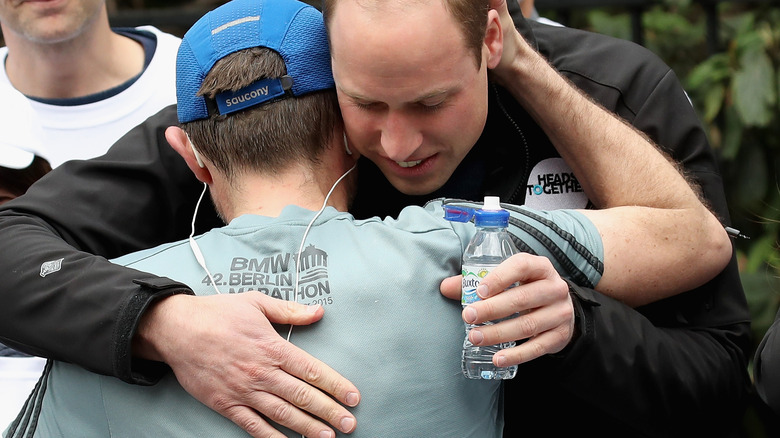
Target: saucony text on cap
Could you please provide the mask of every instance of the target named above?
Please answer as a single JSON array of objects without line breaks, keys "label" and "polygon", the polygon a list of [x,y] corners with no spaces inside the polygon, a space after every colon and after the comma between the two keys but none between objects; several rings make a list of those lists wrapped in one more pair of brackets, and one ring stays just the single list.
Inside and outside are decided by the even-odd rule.
[{"label": "saucony text on cap", "polygon": [[[185,35],[179,49],[177,61],[177,98],[178,118],[181,123],[208,118],[210,114],[227,114],[287,96],[297,96],[334,87],[326,31],[321,13],[315,7],[295,0],[233,0],[209,12],[196,22]],[[262,79],[238,91],[219,93],[213,101],[197,94],[205,77],[217,61],[232,53],[252,47],[264,47],[274,50],[283,57],[287,70],[287,75],[280,78]]]}]

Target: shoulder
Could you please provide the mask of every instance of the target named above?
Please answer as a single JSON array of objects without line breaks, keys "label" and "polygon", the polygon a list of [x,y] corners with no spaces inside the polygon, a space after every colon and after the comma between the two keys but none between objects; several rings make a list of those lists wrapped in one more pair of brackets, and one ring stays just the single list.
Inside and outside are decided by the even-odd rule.
[{"label": "shoulder", "polygon": [[595,75],[601,78],[619,80],[626,75],[626,71],[645,70],[664,72],[670,69],[658,56],[648,49],[631,41],[593,32],[561,26],[553,26],[536,23],[531,24],[534,36],[538,44],[538,50],[557,68],[585,75]]},{"label": "shoulder", "polygon": [[153,63],[158,62],[162,59],[175,70],[175,62],[180,44],[181,44],[181,38],[171,34],[162,31],[153,26],[139,26],[130,30],[153,37],[155,40],[155,47]]},{"label": "shoulder", "polygon": [[136,31],[141,32],[146,32],[153,35],[160,41],[168,42],[172,42],[177,44],[181,42],[181,38],[172,34],[163,31],[153,26],[149,25],[145,25],[132,28]]},{"label": "shoulder", "polygon": [[540,51],[556,69],[587,93],[610,109],[622,103],[635,113],[643,104],[646,99],[671,72],[670,68],[656,55],[648,49],[633,42],[582,30],[535,23],[531,25]]},{"label": "shoulder", "polygon": [[166,243],[155,247],[130,253],[111,260],[112,263],[124,266],[131,267],[138,269],[143,269],[143,265],[147,263],[153,263],[165,258],[177,258],[182,256],[183,254],[191,252],[186,239],[174,242]]}]

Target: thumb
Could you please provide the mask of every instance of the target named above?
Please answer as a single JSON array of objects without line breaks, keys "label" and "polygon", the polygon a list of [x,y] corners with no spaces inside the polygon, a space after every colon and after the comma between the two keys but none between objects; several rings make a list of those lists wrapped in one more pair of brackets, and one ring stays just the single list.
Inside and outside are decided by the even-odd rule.
[{"label": "thumb", "polygon": [[324,314],[324,308],[319,305],[306,305],[290,301],[270,297],[260,292],[254,291],[241,294],[248,298],[259,310],[263,312],[269,321],[273,323],[299,325],[307,325],[315,322],[321,319]]},{"label": "thumb", "polygon": [[441,292],[445,297],[456,300],[461,300],[462,275],[455,275],[457,276],[452,276],[445,279],[441,282],[440,289]]}]

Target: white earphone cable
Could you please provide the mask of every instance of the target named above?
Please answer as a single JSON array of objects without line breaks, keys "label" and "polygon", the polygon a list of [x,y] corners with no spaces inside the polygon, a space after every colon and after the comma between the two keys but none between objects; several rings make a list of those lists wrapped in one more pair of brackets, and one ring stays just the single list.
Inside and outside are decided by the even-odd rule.
[{"label": "white earphone cable", "polygon": [[217,294],[221,294],[221,293],[212,275],[206,265],[205,259],[197,243],[194,238],[195,228],[195,223],[200,204],[207,190],[208,186],[205,182],[204,184],[204,188],[197,202],[193,216],[191,226],[191,232],[189,236],[189,241],[190,247],[197,261],[207,274],[209,279]]},{"label": "white earphone cable", "polygon": [[[357,164],[354,164],[351,168],[344,173],[339,179],[335,181],[333,185],[327,194],[320,209],[311,220],[304,231],[296,258],[296,273],[293,293],[296,304],[298,301],[298,288],[300,273],[300,260],[303,249],[308,233],[316,220],[321,214],[327,206],[328,201],[331,195],[339,183],[351,172],[355,169]],[[286,340],[289,342],[294,325],[290,325],[290,326]]]}]

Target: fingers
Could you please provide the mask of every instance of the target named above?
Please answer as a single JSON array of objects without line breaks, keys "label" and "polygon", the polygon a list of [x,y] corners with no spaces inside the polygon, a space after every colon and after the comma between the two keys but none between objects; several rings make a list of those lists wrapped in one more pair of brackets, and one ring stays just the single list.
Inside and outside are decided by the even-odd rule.
[{"label": "fingers", "polygon": [[[307,436],[319,436],[323,432],[330,429],[317,419],[323,420],[344,433],[351,433],[356,428],[356,418],[342,406],[320,391],[280,370],[278,374],[279,388],[274,394],[263,392],[256,393],[257,401],[253,402],[253,406],[260,406],[262,413],[275,422]],[[359,395],[355,390],[345,397],[353,407],[359,400]]]},{"label": "fingers", "polygon": [[314,308],[271,298],[256,292],[239,294],[193,297],[183,302],[186,306],[175,314],[183,317],[168,317],[159,344],[165,346],[161,355],[171,367],[182,387],[194,397],[255,436],[283,436],[274,431],[279,424],[306,436],[335,436],[332,427],[347,433],[353,431],[356,425],[355,417],[342,405],[354,406],[360,401],[360,393],[352,383],[325,364],[279,336],[271,321],[307,324],[320,319],[324,311],[320,306]]},{"label": "fingers", "polygon": [[443,280],[440,286],[440,292],[446,297],[450,299],[459,300],[461,299],[462,287],[462,275],[455,276],[449,277]]},{"label": "fingers", "polygon": [[533,338],[549,331],[557,332],[562,339],[555,340],[551,339],[550,349],[560,347],[556,352],[563,348],[559,343],[563,342],[567,343],[571,336],[573,329],[572,323],[574,318],[574,312],[571,298],[567,295],[564,301],[559,301],[535,309],[527,313],[493,324],[476,328],[470,332],[469,339],[476,345],[490,345],[523,339]]},{"label": "fingers", "polygon": [[543,306],[559,300],[568,299],[568,287],[555,270],[547,258],[522,253],[514,255],[497,266],[482,280],[477,288],[477,293],[482,300],[467,306],[463,312],[463,320],[469,323],[480,323],[500,319],[516,313],[523,312]]},{"label": "fingers", "polygon": [[[221,409],[215,406],[215,410],[243,429],[252,436],[257,438],[274,437],[282,438],[286,436],[265,419],[269,419],[307,437],[335,437],[333,430],[323,423],[307,415],[299,409],[280,398],[268,393],[257,393],[252,404],[264,407],[262,414],[246,406],[237,405]],[[351,427],[342,431],[348,433],[354,430],[354,421],[352,421]]]},{"label": "fingers", "polygon": [[535,309],[543,308],[564,302],[570,303],[570,298],[568,292],[568,286],[561,278],[539,280],[512,288],[488,299],[484,299],[469,305],[463,310],[462,315],[465,322],[472,324],[477,324],[502,319],[518,313],[525,313]]},{"label": "fingers", "polygon": [[545,279],[560,279],[560,277],[547,257],[536,256],[526,253],[518,253],[505,260],[491,271],[480,283],[480,285],[477,289],[477,294],[483,299],[499,294],[511,286],[516,283],[523,284]]},{"label": "fingers", "polygon": [[527,339],[514,347],[502,350],[494,355],[493,362],[496,366],[504,367],[530,361],[547,354],[551,354],[559,352],[569,344],[573,335],[573,312],[564,311],[556,313],[548,308],[543,308],[524,315],[520,315],[515,318],[504,321],[498,324],[485,326],[472,330],[469,335],[470,341],[476,345],[493,345],[517,339]]},{"label": "fingers", "polygon": [[[463,319],[468,323],[476,324],[503,319],[516,314],[516,317],[504,320],[499,323],[472,329],[468,337],[474,345],[491,345],[520,340],[527,340],[512,348],[501,351],[494,356],[494,363],[498,366],[507,366],[522,363],[544,355],[561,351],[573,338],[574,308],[567,283],[563,281],[546,258],[517,253],[505,261],[484,278],[477,290],[482,300],[467,306],[463,311]],[[516,283],[520,285],[503,290]]]},{"label": "fingers", "polygon": [[498,10],[503,7],[506,7],[506,0],[490,0],[489,5],[490,9],[496,9]]},{"label": "fingers", "polygon": [[271,438],[285,438],[285,435],[278,431],[261,417],[257,412],[245,406],[235,406],[224,410],[220,413],[252,436],[256,438],[266,437]]},{"label": "fingers", "polygon": [[[294,345],[284,342],[276,351],[280,362],[279,367],[286,372],[325,391],[343,403],[349,406],[356,406],[359,400],[359,392],[353,384],[324,363]],[[257,292],[253,296],[270,322],[288,324],[307,324],[320,319],[324,313],[324,309],[320,306],[307,306],[284,300],[278,300]],[[330,401],[330,398],[314,390],[320,397]],[[305,408],[301,403],[295,403],[300,407]],[[307,391],[301,395],[308,395]]]},{"label": "fingers", "polygon": [[567,336],[565,341],[560,341],[564,338],[562,333],[558,331],[547,331],[512,348],[502,350],[494,355],[493,361],[497,366],[504,367],[528,362],[547,354],[553,354],[561,351],[571,341],[571,335]]},{"label": "fingers", "polygon": [[359,403],[360,394],[357,388],[350,382],[324,363],[298,348],[290,344],[290,354],[281,362],[281,385],[278,390],[277,394],[294,405],[323,419],[343,432],[351,432],[355,424],[355,420],[351,413],[325,393],[329,394],[346,406],[354,407]]},{"label": "fingers", "polygon": [[254,300],[256,306],[265,314],[269,321],[280,324],[307,325],[320,320],[324,314],[324,310],[322,306],[316,305],[312,306],[300,304],[292,301],[281,300],[270,297],[260,292],[253,291],[242,294],[245,298]]},{"label": "fingers", "polygon": [[202,402],[244,429],[253,436],[278,436],[273,425],[268,423],[265,418],[305,436],[336,436],[329,425],[345,433],[351,433],[356,427],[356,419],[350,412],[329,394],[351,407],[359,403],[360,395],[356,387],[322,362],[280,338],[276,341],[264,343],[259,354],[254,354],[255,360],[231,360],[231,365],[217,372],[211,370],[194,379],[177,373],[177,377],[184,388]]}]

